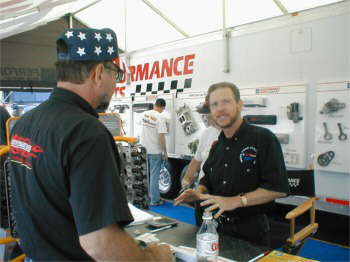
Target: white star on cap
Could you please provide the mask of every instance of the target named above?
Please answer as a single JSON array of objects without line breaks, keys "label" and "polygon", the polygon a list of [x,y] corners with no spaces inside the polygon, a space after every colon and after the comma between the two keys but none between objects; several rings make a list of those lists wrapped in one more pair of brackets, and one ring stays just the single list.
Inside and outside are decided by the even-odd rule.
[{"label": "white star on cap", "polygon": [[107,54],[108,52],[110,55],[116,51],[114,50],[113,46],[108,46]]},{"label": "white star on cap", "polygon": [[106,34],[106,38],[110,43],[113,39],[113,38],[111,34],[109,33]]},{"label": "white star on cap", "polygon": [[76,37],[78,37],[82,40],[86,39],[86,34],[81,32],[78,33],[80,34]]},{"label": "white star on cap", "polygon": [[95,48],[94,53],[95,53],[99,56],[100,53],[102,53],[101,48],[100,46],[95,46]]},{"label": "white star on cap", "polygon": [[94,38],[97,39],[98,43],[102,38],[100,33],[95,33],[95,34]]},{"label": "white star on cap", "polygon": [[77,53],[81,56],[86,55],[85,50],[85,48],[82,48],[78,47]]},{"label": "white star on cap", "polygon": [[67,38],[68,39],[73,36],[73,31],[67,31],[65,34]]}]

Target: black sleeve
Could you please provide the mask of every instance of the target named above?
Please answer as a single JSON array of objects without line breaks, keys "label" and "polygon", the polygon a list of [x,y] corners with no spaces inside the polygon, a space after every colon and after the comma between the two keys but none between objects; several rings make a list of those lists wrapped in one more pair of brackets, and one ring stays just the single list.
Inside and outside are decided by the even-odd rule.
[{"label": "black sleeve", "polygon": [[205,186],[210,194],[211,191],[212,193],[212,186],[211,188],[212,183],[210,181],[210,176],[209,178],[210,170],[210,160],[214,153],[217,148],[219,141],[216,141],[212,144],[208,157],[203,166],[203,169],[204,175],[199,182],[199,184]]},{"label": "black sleeve", "polygon": [[72,208],[73,214],[79,235],[83,235],[97,230],[112,224],[117,224],[122,227],[134,220],[129,210],[124,190],[121,181],[113,149],[114,144],[111,143],[109,135],[106,134],[93,137],[80,143],[73,149],[71,157],[69,170],[70,192],[69,200]]},{"label": "black sleeve", "polygon": [[258,155],[258,162],[260,173],[260,187],[269,190],[289,194],[289,188],[284,159],[282,151],[281,146],[276,136],[270,131],[266,130],[261,139]]},{"label": "black sleeve", "polygon": [[203,168],[204,176],[200,179],[199,184],[205,186],[207,188],[208,192],[209,192],[213,191],[211,189],[211,184],[209,178],[209,170],[208,163],[209,155],[208,158],[205,162],[203,166]]}]

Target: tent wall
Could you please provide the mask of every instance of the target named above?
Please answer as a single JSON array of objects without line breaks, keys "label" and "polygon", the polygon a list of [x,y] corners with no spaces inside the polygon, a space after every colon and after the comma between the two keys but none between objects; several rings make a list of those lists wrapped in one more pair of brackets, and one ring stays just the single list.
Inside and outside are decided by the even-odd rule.
[{"label": "tent wall", "polygon": [[[56,58],[56,51],[55,42],[57,37],[64,29],[69,27],[68,18],[67,16],[55,21],[54,21],[30,31],[25,32],[2,40],[0,40],[0,54],[1,58],[0,71],[0,88],[24,88],[22,89],[33,88],[54,87],[56,84],[55,69],[54,65]],[[73,23],[75,28],[83,28],[87,27],[74,18]]]},{"label": "tent wall", "polygon": [[[305,132],[300,135],[304,137],[304,142],[296,145],[303,148],[304,156],[299,158],[304,161],[304,168],[311,168],[313,165],[316,170],[316,195],[348,200],[350,199],[349,187],[350,183],[350,177],[348,161],[342,162],[344,168],[342,172],[335,168],[331,169],[332,164],[325,169],[317,165],[317,157],[322,153],[331,149],[335,151],[338,157],[348,156],[347,142],[341,141],[336,137],[330,145],[322,140],[323,133],[322,122],[317,120],[320,116],[320,107],[327,101],[336,96],[336,92],[330,92],[328,99],[322,102],[317,89],[327,83],[332,88],[339,83],[344,86],[350,80],[349,37],[350,14],[349,3],[345,2],[331,7],[309,11],[294,17],[285,16],[246,26],[239,30],[233,31],[229,46],[230,50],[229,58],[232,70],[228,73],[224,73],[224,41],[216,41],[182,47],[181,43],[168,44],[165,48],[160,48],[131,53],[129,60],[134,73],[135,79],[130,85],[124,83],[126,97],[135,93],[137,98],[137,87],[146,93],[145,98],[154,94],[146,91],[148,86],[158,87],[159,82],[163,82],[165,87],[170,86],[172,81],[178,81],[182,86],[185,78],[191,78],[191,88],[184,88],[183,92],[206,91],[210,84],[221,81],[231,81],[237,84],[242,90],[266,87],[301,85],[305,87],[305,101],[301,107],[304,120],[293,126],[298,127],[303,123],[306,125]],[[186,75],[175,75],[165,78],[150,77],[142,81],[137,81],[137,76],[142,74],[138,66],[144,69],[146,64],[149,64],[149,73],[155,62],[195,54],[191,68],[194,73]],[[338,136],[339,132],[335,123],[330,124],[332,119],[337,118],[345,127],[345,132],[349,134],[349,125],[346,114],[342,116],[328,116],[329,127],[332,127],[332,132]],[[286,103],[275,112],[285,116],[286,106],[290,103]],[[347,97],[339,97],[341,102],[349,101]],[[287,132],[288,128],[275,131],[282,132]],[[342,164],[334,161],[333,166]],[[317,151],[321,147],[327,150]]]}]

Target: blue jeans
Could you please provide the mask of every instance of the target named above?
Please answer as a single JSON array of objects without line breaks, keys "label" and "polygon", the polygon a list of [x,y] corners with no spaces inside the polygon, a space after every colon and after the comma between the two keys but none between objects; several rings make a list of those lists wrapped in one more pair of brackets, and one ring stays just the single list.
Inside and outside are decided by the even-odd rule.
[{"label": "blue jeans", "polygon": [[149,174],[149,194],[151,205],[156,204],[159,200],[160,202],[159,182],[160,173],[162,160],[162,154],[148,154]]}]

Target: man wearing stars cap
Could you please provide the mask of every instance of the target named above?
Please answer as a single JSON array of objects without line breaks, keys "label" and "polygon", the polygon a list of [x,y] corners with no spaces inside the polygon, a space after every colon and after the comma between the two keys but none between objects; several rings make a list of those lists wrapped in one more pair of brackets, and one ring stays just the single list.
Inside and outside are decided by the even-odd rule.
[{"label": "man wearing stars cap", "polygon": [[49,99],[24,115],[16,124],[12,131],[10,154],[11,174],[12,205],[21,247],[29,260],[48,260],[65,261],[69,260],[144,261],[171,261],[171,253],[168,245],[151,245],[144,249],[140,249],[129,235],[122,229],[134,220],[129,209],[120,176],[120,158],[113,137],[98,119],[96,108],[106,107],[111,99],[116,81],[121,80],[122,72],[112,61],[118,57],[117,37],[111,29],[85,29],[66,29],[57,40],[57,56],[56,69],[58,82]]}]

